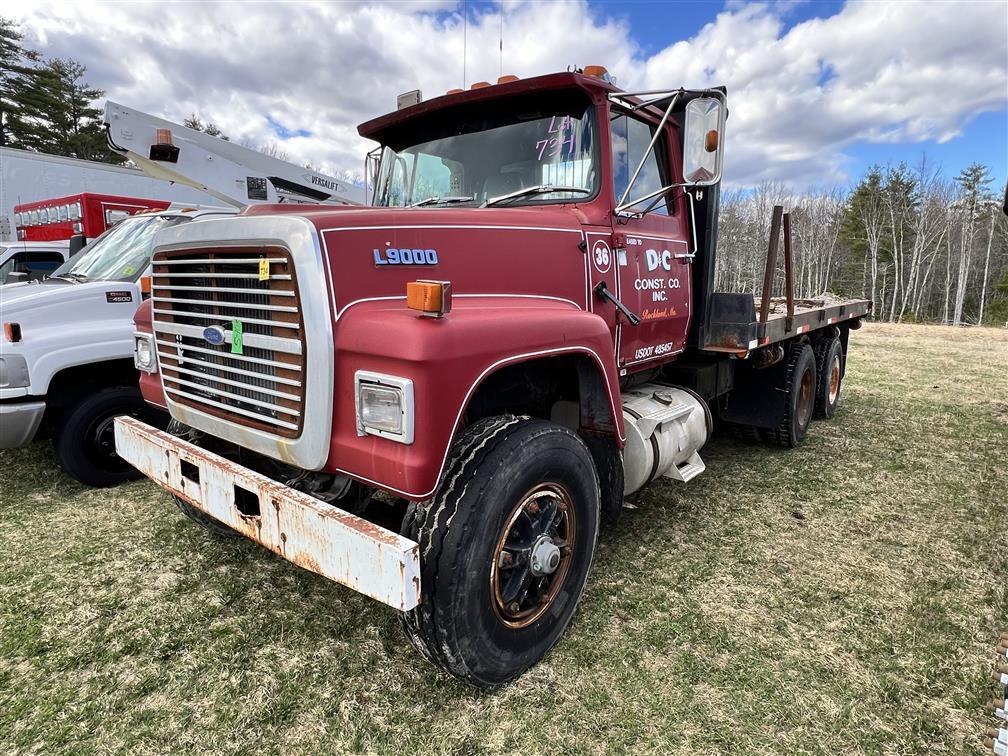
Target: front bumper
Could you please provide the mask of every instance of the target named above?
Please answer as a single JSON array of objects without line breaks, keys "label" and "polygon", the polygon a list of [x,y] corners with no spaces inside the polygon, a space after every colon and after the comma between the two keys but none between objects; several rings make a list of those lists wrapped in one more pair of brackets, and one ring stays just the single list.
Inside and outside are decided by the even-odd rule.
[{"label": "front bumper", "polygon": [[[419,547],[417,543],[328,504],[126,415],[115,419],[116,451],[120,456],[171,493],[293,563],[342,584],[402,611],[413,609],[420,601]],[[185,476],[180,463],[188,463]]]},{"label": "front bumper", "polygon": [[24,446],[32,441],[42,420],[46,406],[44,402],[20,402],[8,404],[0,404],[0,449],[16,448]]}]

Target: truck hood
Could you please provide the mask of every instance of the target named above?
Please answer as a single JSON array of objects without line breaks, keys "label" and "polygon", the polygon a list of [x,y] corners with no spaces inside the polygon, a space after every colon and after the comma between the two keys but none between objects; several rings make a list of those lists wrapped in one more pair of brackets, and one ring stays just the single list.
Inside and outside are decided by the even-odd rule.
[{"label": "truck hood", "polygon": [[65,283],[54,281],[47,283],[19,283],[0,287],[0,307],[4,321],[19,323],[23,339],[13,344],[0,339],[0,354],[20,354],[26,362],[30,382],[28,386],[12,389],[0,389],[0,398],[22,395],[45,396],[53,377],[61,371],[79,365],[130,359],[132,355],[133,316],[142,298],[137,284],[126,282],[101,282]]},{"label": "truck hood", "polygon": [[26,339],[32,330],[49,326],[57,326],[92,318],[99,320],[121,317],[130,320],[141,300],[138,284],[127,282],[88,281],[79,283],[61,282],[7,284],[0,288],[0,307],[3,311],[4,320],[19,322]]},{"label": "truck hood", "polygon": [[305,286],[305,276],[319,277],[336,319],[349,308],[380,300],[390,307],[403,307],[407,283],[423,279],[450,281],[455,297],[534,297],[562,302],[583,309],[590,309],[586,239],[611,235],[611,226],[591,226],[577,205],[543,205],[522,207],[460,208],[330,208],[322,206],[299,206],[296,211],[257,212],[169,228],[159,232],[155,242],[155,257],[166,247],[214,247],[218,242],[239,243],[246,239],[256,244],[280,239],[292,249],[303,248],[299,265],[321,253],[321,265],[304,268],[297,278]]}]

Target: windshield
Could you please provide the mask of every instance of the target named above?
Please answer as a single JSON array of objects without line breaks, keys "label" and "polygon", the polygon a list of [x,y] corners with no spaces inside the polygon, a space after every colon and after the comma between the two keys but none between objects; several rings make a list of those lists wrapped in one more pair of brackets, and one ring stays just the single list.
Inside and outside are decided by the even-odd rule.
[{"label": "windshield", "polygon": [[90,244],[79,254],[72,257],[53,273],[51,277],[62,276],[84,280],[120,281],[136,281],[148,265],[152,252],[154,236],[161,229],[176,225],[188,219],[182,216],[145,215],[125,219]]},{"label": "windshield", "polygon": [[507,205],[581,200],[594,193],[597,179],[595,126],[592,107],[580,105],[574,109],[538,108],[529,113],[522,113],[520,108],[498,115],[450,121],[435,138],[397,149],[387,146],[383,150],[374,200],[374,205],[398,207],[413,205],[436,206],[478,205],[514,193],[519,193]]}]

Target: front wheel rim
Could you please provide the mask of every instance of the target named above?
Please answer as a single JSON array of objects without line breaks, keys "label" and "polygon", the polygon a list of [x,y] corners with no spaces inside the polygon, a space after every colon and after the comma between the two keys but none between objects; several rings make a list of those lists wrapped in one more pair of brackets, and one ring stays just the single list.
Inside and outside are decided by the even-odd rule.
[{"label": "front wheel rim", "polygon": [[119,473],[129,469],[130,465],[117,454],[115,446],[114,425],[115,418],[124,415],[137,417],[141,414],[137,411],[123,411],[113,410],[95,419],[88,428],[85,435],[87,452],[93,464],[110,473]]},{"label": "front wheel rim", "polygon": [[496,617],[505,626],[515,629],[530,626],[552,606],[564,583],[572,560],[576,534],[576,517],[573,501],[567,489],[556,483],[540,483],[524,495],[508,517],[491,556],[490,586],[491,602]]}]

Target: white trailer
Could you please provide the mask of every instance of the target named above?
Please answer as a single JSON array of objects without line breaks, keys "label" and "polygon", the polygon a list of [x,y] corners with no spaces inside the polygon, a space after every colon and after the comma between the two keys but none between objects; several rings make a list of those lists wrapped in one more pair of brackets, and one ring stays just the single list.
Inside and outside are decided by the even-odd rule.
[{"label": "white trailer", "polygon": [[13,210],[17,205],[87,192],[99,194],[123,195],[190,204],[206,203],[207,196],[189,185],[172,184],[145,174],[141,169],[0,147],[0,240],[15,240]]}]

